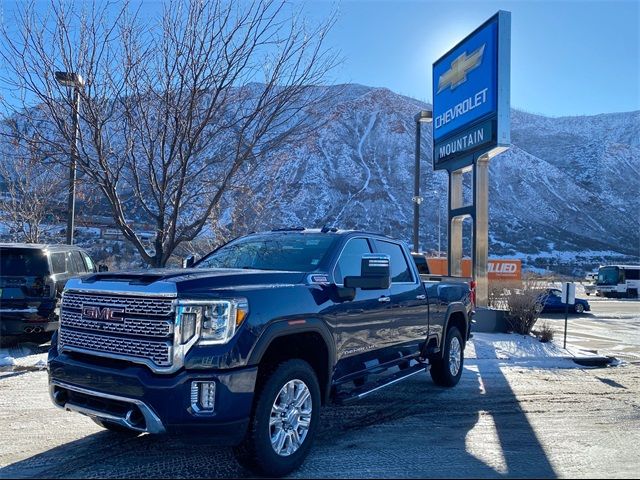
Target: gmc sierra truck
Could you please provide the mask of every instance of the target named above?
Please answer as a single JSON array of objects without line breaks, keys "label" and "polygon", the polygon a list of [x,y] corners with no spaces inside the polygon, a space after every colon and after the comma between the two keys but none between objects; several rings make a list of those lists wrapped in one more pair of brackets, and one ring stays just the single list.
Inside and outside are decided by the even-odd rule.
[{"label": "gmc sierra truck", "polygon": [[472,307],[469,286],[463,282],[422,281],[408,248],[400,241],[367,232],[300,228],[247,235],[226,244],[185,269],[158,269],[134,272],[100,273],[69,281],[63,294],[60,327],[52,342],[48,363],[50,393],[55,406],[84,414],[106,429],[125,434],[177,432],[200,432],[224,444],[232,445],[239,460],[258,472],[281,477],[299,466],[307,455],[317,431],[321,404],[351,402],[379,389],[428,370],[435,384],[451,388],[458,383],[463,370],[464,347],[469,338]]}]

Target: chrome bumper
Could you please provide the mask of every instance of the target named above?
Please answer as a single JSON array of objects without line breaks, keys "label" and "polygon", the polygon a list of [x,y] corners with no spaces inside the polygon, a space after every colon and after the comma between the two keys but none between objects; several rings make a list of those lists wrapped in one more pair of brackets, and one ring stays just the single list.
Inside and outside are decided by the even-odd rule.
[{"label": "chrome bumper", "polygon": [[[67,411],[77,412],[95,419],[111,422],[136,431],[156,434],[165,432],[165,428],[160,419],[153,411],[150,407],[140,400],[103,393],[82,388],[56,381],[51,381],[49,388],[50,395],[53,403],[58,407]],[[55,391],[57,387],[100,399],[112,400],[124,403],[130,404],[138,409],[144,418],[145,426],[141,427],[135,424],[132,417],[134,413],[133,407],[123,416],[115,415],[111,413],[98,410],[81,405],[74,404],[66,399],[62,390]]]}]

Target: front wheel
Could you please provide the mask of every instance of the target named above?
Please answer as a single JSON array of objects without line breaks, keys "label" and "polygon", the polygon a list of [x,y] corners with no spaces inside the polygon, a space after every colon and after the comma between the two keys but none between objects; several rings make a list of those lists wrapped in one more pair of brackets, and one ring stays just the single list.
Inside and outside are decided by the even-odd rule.
[{"label": "front wheel", "polygon": [[247,434],[242,444],[234,449],[239,462],[260,473],[270,476],[284,476],[300,466],[310,450],[318,426],[320,405],[320,386],[314,371],[308,363],[302,360],[294,359],[283,363],[270,373],[258,394]]},{"label": "front wheel", "polygon": [[460,380],[463,368],[464,352],[464,343],[460,332],[457,327],[453,326],[447,330],[444,349],[443,356],[432,361],[430,372],[433,381],[438,385],[446,387],[454,387]]},{"label": "front wheel", "polygon": [[581,303],[576,303],[574,306],[575,313],[580,314],[584,312],[584,305],[580,304]]}]

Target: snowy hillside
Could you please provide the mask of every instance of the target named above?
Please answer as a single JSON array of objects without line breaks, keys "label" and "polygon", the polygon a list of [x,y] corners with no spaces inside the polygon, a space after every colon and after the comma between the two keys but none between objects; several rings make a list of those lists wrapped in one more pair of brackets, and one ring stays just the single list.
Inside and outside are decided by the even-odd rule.
[{"label": "snowy hillside", "polygon": [[[600,115],[592,117],[552,118],[512,111],[512,149],[491,161],[490,210],[491,255],[519,256],[530,263],[543,266],[576,261],[596,265],[618,255],[638,258],[640,249],[640,112]],[[415,124],[412,116],[429,105],[385,90],[352,85],[344,88],[326,114],[331,121],[304,144],[287,146],[286,150],[295,152],[295,159],[282,168],[279,179],[279,202],[263,225],[333,225],[379,231],[411,240]],[[446,174],[431,171],[431,132],[423,130],[422,193],[425,200],[422,206],[422,248],[433,250],[437,248],[438,191],[442,196],[442,224],[445,229]],[[442,242],[445,249],[446,235],[442,233]]]},{"label": "snowy hillside", "polygon": [[[588,269],[608,261],[637,261],[640,254],[640,112],[606,114],[588,117],[551,118],[513,110],[512,115],[512,149],[492,160],[490,168],[490,256],[520,256],[528,265],[559,270],[559,266],[577,263]],[[252,197],[227,199],[227,204],[241,209],[258,201],[268,206],[249,229],[254,230],[288,226],[318,226],[329,225],[378,231],[407,240],[411,240],[415,124],[414,115],[429,105],[384,89],[353,85],[329,87],[332,101],[321,111],[306,111],[322,125],[310,136],[270,153],[266,161],[251,178]],[[422,139],[422,187],[421,248],[435,251],[438,243],[437,225],[439,199],[442,213],[442,247],[446,250],[446,174],[431,170],[431,129],[425,128]],[[221,223],[232,217],[229,211],[222,211]]]}]

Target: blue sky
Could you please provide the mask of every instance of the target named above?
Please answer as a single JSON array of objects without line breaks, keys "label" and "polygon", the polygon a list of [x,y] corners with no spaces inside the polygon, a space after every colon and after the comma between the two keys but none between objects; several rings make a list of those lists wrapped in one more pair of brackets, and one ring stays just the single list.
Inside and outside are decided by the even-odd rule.
[{"label": "blue sky", "polygon": [[307,3],[306,9],[312,17],[324,15],[337,8],[338,20],[329,38],[331,45],[341,50],[344,61],[335,76],[338,82],[353,82],[374,86],[386,87],[396,92],[431,102],[431,65],[440,56],[498,10],[509,10],[512,14],[512,49],[511,94],[512,106],[532,112],[555,116],[590,114],[640,110],[640,1],[468,1],[397,0],[393,1],[368,0],[335,2],[319,0]]},{"label": "blue sky", "polygon": [[[640,110],[640,0],[483,1],[387,0],[307,0],[303,2],[293,0],[293,5],[302,8],[311,21],[319,21],[337,10],[337,21],[328,38],[330,46],[340,51],[344,62],[334,72],[333,78],[336,83],[353,82],[371,86],[386,87],[398,93],[431,102],[431,67],[433,62],[470,32],[500,9],[512,11],[512,49],[511,94],[512,106],[532,112],[553,116],[592,114]],[[13,10],[22,2],[14,0],[0,0],[2,20],[10,29]],[[160,1],[143,0],[143,7],[151,16],[159,11]],[[39,8],[46,9],[50,0],[35,0]]]}]

